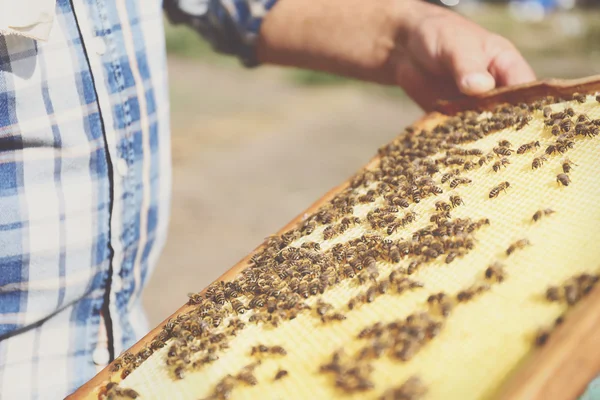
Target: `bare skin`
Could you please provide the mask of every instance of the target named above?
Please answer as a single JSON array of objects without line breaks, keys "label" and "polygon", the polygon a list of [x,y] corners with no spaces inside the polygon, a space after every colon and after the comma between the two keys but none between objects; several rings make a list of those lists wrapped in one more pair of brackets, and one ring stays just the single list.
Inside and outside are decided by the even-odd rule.
[{"label": "bare skin", "polygon": [[258,43],[258,57],[262,62],[318,70],[390,85],[399,85],[425,110],[431,109],[437,100],[482,93],[497,87],[526,83],[535,79],[535,74],[516,48],[507,40],[486,30],[452,11],[417,0],[279,0],[263,22]]}]

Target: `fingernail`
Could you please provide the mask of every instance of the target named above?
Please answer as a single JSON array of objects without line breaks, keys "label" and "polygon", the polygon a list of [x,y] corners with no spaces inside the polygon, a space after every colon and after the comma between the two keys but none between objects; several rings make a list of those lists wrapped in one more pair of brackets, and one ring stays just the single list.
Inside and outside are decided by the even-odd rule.
[{"label": "fingernail", "polygon": [[461,91],[462,91],[466,94],[476,94],[484,92],[493,89],[495,86],[495,81],[493,77],[489,74],[483,73],[474,73],[470,74],[463,78]]}]

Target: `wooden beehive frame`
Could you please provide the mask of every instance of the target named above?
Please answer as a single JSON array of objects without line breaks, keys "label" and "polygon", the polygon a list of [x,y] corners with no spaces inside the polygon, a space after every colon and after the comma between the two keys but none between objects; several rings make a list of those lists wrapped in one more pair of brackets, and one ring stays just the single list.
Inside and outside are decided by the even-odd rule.
[{"label": "wooden beehive frame", "polygon": [[[536,350],[499,393],[499,399],[546,399],[550,398],[573,399],[582,393],[590,381],[600,373],[600,356],[596,353],[600,345],[600,289],[596,288],[588,298],[583,301],[572,311],[568,324],[561,325],[551,337],[547,345],[540,350]],[[568,97],[575,92],[592,93],[600,90],[600,76],[575,80],[548,80],[520,86],[496,90],[481,96],[440,103],[437,112],[430,113],[414,124],[416,127],[429,126],[436,123],[444,115],[451,115],[463,110],[473,109],[481,111],[490,109],[501,103],[511,103],[530,102],[546,96]],[[97,398],[98,390],[109,381],[121,381],[119,374],[110,372],[110,364],[68,398],[73,399],[88,399]],[[348,182],[334,188],[279,231],[279,235],[292,228],[307,215],[314,212],[348,186]],[[229,281],[236,277],[248,264],[249,259],[261,248],[261,245],[217,280]],[[131,348],[131,352],[136,352],[149,343],[165,324],[166,319]],[[169,318],[175,317],[190,310],[192,306],[184,305]],[[376,156],[366,167],[373,165],[379,160]]]}]

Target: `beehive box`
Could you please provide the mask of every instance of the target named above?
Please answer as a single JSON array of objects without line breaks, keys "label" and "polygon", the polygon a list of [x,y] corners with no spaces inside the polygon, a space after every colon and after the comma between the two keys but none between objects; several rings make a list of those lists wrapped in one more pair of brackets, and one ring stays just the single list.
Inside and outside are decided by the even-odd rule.
[{"label": "beehive box", "polygon": [[552,81],[498,91],[483,97],[446,104],[405,130],[351,179],[334,189],[205,290],[190,297],[189,302],[74,394],[73,399],[119,398],[178,399],[301,399],[364,398],[401,399],[574,398],[600,370],[599,341],[600,295],[592,290],[600,272],[600,211],[596,205],[600,195],[600,98],[596,98],[600,80],[593,78],[569,82]]}]

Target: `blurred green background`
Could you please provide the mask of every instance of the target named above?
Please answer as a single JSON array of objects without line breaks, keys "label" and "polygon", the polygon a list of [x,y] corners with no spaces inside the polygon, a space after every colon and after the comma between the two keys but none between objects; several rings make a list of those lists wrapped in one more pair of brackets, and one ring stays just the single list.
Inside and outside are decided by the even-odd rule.
[{"label": "blurred green background", "polygon": [[[254,248],[268,235],[274,233],[332,187],[342,182],[375,154],[377,148],[392,139],[401,129],[423,114],[398,88],[386,88],[315,72],[264,66],[250,71],[242,67],[235,58],[215,54],[199,36],[186,27],[167,25],[166,32],[170,79],[173,173],[172,217],[167,245],[144,294],[144,300],[152,327],[156,325],[186,301],[186,293],[201,290]],[[567,2],[560,6],[529,2],[494,4],[462,1],[454,9],[487,28],[508,38],[522,51],[540,78],[575,78],[598,74],[600,55],[600,13],[596,8],[576,6]]]}]

